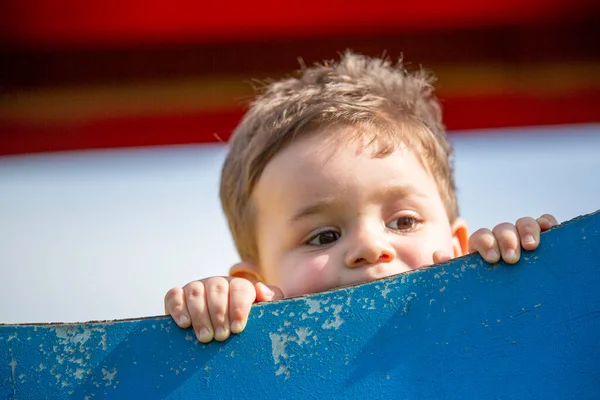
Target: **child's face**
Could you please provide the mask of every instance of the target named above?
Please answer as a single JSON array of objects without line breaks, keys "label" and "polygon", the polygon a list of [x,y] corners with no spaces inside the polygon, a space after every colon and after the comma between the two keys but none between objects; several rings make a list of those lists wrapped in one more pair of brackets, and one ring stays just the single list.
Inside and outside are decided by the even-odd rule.
[{"label": "child's face", "polygon": [[286,297],[317,292],[341,286],[369,281],[430,265],[436,250],[452,256],[462,255],[465,248],[466,227],[461,220],[450,224],[435,181],[411,150],[402,148],[387,156],[380,158],[373,157],[371,149],[365,149],[360,140],[345,142],[336,139],[337,134],[314,133],[297,140],[287,147],[268,163],[254,190],[253,201],[256,208],[256,233],[260,259],[259,278],[281,288]]}]

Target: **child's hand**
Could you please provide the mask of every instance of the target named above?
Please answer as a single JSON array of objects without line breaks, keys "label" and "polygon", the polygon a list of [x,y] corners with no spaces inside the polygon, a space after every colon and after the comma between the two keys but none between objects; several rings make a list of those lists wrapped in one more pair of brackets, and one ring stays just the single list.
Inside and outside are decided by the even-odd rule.
[{"label": "child's hand", "polygon": [[554,226],[558,225],[556,218],[549,214],[545,214],[536,220],[530,217],[519,218],[514,225],[510,223],[501,223],[491,230],[484,228],[477,230],[469,239],[469,252],[477,252],[489,263],[496,263],[502,258],[506,263],[513,264],[517,262],[520,258],[521,252],[521,247],[526,250],[533,250],[538,247],[540,240],[540,233],[549,229]]},{"label": "child's hand", "polygon": [[283,298],[283,293],[278,288],[266,285],[260,282],[254,284],[248,280],[242,278],[226,277],[213,277],[192,282],[181,288],[173,288],[168,291],[164,300],[166,313],[172,316],[174,320],[180,327],[185,328],[192,326],[199,341],[203,343],[207,343],[213,340],[224,341],[233,333],[238,334],[245,328],[252,304],[256,302],[269,301]]}]

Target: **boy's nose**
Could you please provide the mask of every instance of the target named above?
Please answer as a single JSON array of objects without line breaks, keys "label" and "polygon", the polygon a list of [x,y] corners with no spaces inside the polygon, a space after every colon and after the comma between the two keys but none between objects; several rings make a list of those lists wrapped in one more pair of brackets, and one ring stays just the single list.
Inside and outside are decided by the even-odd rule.
[{"label": "boy's nose", "polygon": [[382,230],[370,229],[361,229],[356,235],[356,240],[353,241],[346,257],[346,264],[348,268],[353,268],[385,262],[392,262],[396,257],[396,253],[394,248],[385,237],[385,232]]}]

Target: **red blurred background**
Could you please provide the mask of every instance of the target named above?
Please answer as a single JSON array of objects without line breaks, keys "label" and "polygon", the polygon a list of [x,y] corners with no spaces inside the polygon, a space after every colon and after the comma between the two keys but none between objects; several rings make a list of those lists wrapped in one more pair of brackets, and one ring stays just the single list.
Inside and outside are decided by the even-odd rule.
[{"label": "red blurred background", "polygon": [[584,0],[544,0],[488,2],[473,0],[386,1],[382,0],[334,2],[307,1],[292,3],[268,1],[207,3],[183,1],[160,4],[130,0],[81,1],[5,0],[0,6],[0,54],[3,63],[0,85],[0,155],[68,150],[226,141],[252,95],[252,79],[277,78],[298,68],[300,57],[305,64],[333,58],[346,49],[373,55],[403,56],[411,69],[423,66],[438,76],[438,93],[443,103],[446,125],[450,131],[497,127],[600,122],[600,2]]}]

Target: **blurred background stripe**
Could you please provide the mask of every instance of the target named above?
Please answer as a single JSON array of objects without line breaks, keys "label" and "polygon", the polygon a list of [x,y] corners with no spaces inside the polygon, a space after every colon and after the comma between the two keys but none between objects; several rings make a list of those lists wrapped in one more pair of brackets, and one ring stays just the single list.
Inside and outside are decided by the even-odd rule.
[{"label": "blurred background stripe", "polygon": [[276,79],[304,65],[334,58],[347,48],[370,55],[388,54],[393,60],[403,56],[409,69],[424,68],[438,76],[437,88],[444,107],[445,122],[449,131],[522,126],[600,122],[600,8],[597,1],[537,0],[524,3],[513,1],[482,3],[474,0],[409,2],[346,2],[343,6],[329,2],[308,1],[289,9],[281,3],[269,1],[247,3],[239,1],[206,5],[187,1],[160,8],[133,1],[90,1],[8,0],[2,5],[0,53],[4,62],[0,95],[0,155],[88,149],[226,141],[245,110],[258,80]]}]

